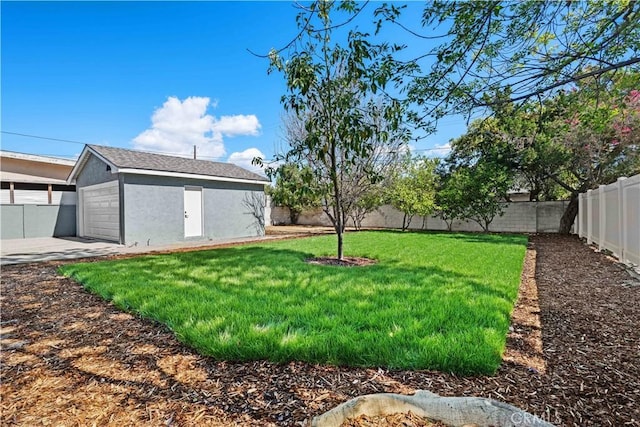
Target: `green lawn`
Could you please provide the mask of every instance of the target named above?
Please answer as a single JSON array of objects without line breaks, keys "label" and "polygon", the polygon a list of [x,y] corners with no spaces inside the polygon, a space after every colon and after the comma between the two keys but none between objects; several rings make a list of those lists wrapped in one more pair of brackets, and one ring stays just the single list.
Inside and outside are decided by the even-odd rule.
[{"label": "green lawn", "polygon": [[295,360],[353,366],[381,366],[393,368],[434,369],[462,374],[493,373],[500,364],[511,312],[516,298],[527,239],[523,236],[376,231],[345,234],[345,255],[375,258],[379,263],[361,268],[311,265],[303,261],[309,257],[335,254],[335,235],[249,245],[214,250],[141,257],[116,261],[66,265],[61,271],[122,308],[162,322],[170,327],[182,341],[203,353],[222,360],[251,360],[266,359],[277,362]]}]

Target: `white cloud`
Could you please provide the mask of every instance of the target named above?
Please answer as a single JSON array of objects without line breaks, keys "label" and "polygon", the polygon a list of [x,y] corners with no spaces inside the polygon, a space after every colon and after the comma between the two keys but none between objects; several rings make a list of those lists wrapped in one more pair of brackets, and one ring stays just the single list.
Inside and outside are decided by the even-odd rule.
[{"label": "white cloud", "polygon": [[264,175],[263,169],[259,166],[252,165],[252,160],[256,157],[260,157],[264,159],[264,155],[259,149],[255,148],[250,148],[240,152],[234,152],[229,156],[228,161],[251,171],[259,174]]},{"label": "white cloud", "polygon": [[437,144],[431,149],[429,149],[428,153],[429,157],[444,157],[448,155],[451,151],[451,147],[450,143],[446,143],[444,144]]},{"label": "white cloud", "polygon": [[133,139],[133,146],[137,149],[189,156],[193,153],[193,146],[197,145],[197,156],[205,157],[222,158],[226,153],[224,142],[224,136],[250,135],[257,135],[261,126],[255,115],[246,115],[224,116],[218,119],[207,113],[209,107],[215,108],[217,101],[211,102],[210,97],[187,97],[184,101],[174,97],[169,97],[162,107],[155,110],[151,118],[152,126]]},{"label": "white cloud", "polygon": [[213,125],[214,130],[226,136],[245,135],[258,135],[261,127],[257,117],[254,115],[236,115],[232,116],[221,116],[219,120],[215,121]]}]

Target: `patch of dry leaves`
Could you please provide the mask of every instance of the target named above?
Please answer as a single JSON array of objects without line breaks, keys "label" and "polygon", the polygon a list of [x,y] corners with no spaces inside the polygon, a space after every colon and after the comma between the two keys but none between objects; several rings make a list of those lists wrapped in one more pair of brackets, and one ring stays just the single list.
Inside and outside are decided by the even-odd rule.
[{"label": "patch of dry leaves", "polygon": [[427,418],[421,417],[409,411],[408,413],[400,413],[390,414],[383,416],[371,416],[363,415],[354,419],[349,419],[342,423],[341,427],[446,427],[448,426],[440,422],[431,420]]},{"label": "patch of dry leaves", "polygon": [[381,392],[410,393],[420,388],[446,396],[480,396],[506,401],[557,425],[594,426],[640,425],[640,287],[618,265],[582,244],[576,237],[533,236],[503,364],[494,376],[461,377],[451,374],[426,371],[397,371],[320,366],[297,362],[278,364],[262,361],[241,363],[217,361],[201,356],[180,344],[164,326],[122,312],[67,278],[57,276],[55,263],[10,266],[2,269],[0,381],[2,425],[225,425],[303,425],[305,421],[355,396]]}]

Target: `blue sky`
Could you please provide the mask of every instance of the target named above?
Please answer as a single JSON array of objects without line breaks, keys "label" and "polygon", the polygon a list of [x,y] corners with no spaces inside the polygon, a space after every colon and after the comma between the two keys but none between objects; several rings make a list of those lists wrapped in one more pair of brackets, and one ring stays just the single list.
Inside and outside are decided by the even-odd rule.
[{"label": "blue sky", "polygon": [[[297,11],[290,2],[3,2],[1,29],[1,105],[2,149],[27,153],[68,157],[77,156],[83,147],[79,144],[14,135],[5,132],[177,154],[191,153],[193,144],[198,145],[199,157],[245,165],[258,153],[269,159],[283,146],[280,137],[282,109],[280,98],[287,90],[280,74],[267,75],[268,62],[249,53],[247,49],[260,53],[284,46],[296,33],[295,18]],[[437,134],[414,144],[417,151],[437,147],[465,131],[463,120],[443,119]]]}]

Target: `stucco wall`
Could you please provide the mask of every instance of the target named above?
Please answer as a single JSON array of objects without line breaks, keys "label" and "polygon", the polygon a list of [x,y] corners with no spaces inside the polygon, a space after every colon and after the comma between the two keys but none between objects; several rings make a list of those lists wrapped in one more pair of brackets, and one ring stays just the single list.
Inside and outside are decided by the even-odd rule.
[{"label": "stucco wall", "polygon": [[0,205],[0,239],[7,239],[32,238],[39,237],[53,237],[74,236],[76,233],[76,205],[15,205]]},{"label": "stucco wall", "polygon": [[[569,201],[553,201],[549,202],[521,202],[505,203],[504,215],[496,217],[489,227],[490,231],[499,232],[531,233],[540,232],[557,232],[559,227],[560,219]],[[386,205],[369,214],[363,222],[363,227],[386,228],[401,228],[403,217],[401,212],[390,206]],[[447,230],[446,223],[438,217],[414,217],[410,225],[410,229]],[[330,226],[331,224],[328,218],[321,209],[313,210],[300,215],[298,223],[302,225],[319,225]],[[271,224],[290,224],[288,209],[274,206],[271,210]],[[474,232],[483,230],[475,221],[458,221],[453,222],[452,230],[457,231],[467,231]]]},{"label": "stucco wall", "polygon": [[[265,233],[257,225],[257,221],[244,201],[250,201],[252,192],[264,198],[264,185],[246,184],[139,175],[124,175],[124,241],[126,245],[150,246],[185,241],[204,240],[253,236]],[[184,191],[185,185],[202,187],[203,207],[203,236],[184,238]]]},{"label": "stucco wall", "polygon": [[76,178],[76,187],[77,189],[88,186],[102,183],[115,180],[117,179],[117,174],[113,174],[109,171],[106,170],[107,166],[104,162],[92,154],[89,154],[87,161]]}]

